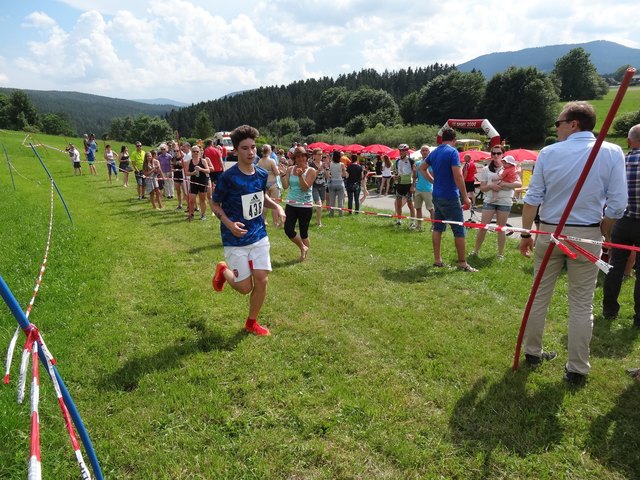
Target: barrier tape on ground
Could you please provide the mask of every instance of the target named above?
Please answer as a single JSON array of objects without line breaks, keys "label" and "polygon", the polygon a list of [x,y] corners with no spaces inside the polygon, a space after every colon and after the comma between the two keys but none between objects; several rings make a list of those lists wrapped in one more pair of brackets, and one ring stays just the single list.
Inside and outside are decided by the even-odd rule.
[{"label": "barrier tape on ground", "polygon": [[51,179],[50,206],[50,217],[47,240],[45,250],[43,261],[40,270],[36,283],[33,294],[25,313],[28,319],[38,292],[42,282],[43,275],[45,271],[50,247],[53,224],[54,202],[54,183]]},{"label": "barrier tape on ground", "polygon": [[38,342],[44,353],[47,361],[46,365],[51,379],[61,412],[78,465],[80,469],[82,480],[91,480],[91,476],[83,457],[73,426],[69,412],[65,404],[59,384],[55,374],[54,368],[55,360],[45,345],[42,337],[38,332]]},{"label": "barrier tape on ground", "polygon": [[[25,352],[32,352],[33,364],[38,365],[38,358],[46,366],[54,384],[54,388],[56,392],[78,464],[81,468],[82,479],[91,479],[89,472],[80,452],[79,445],[74,435],[70,416],[77,428],[90,460],[97,480],[102,480],[103,478],[99,463],[96,455],[81,418],[66,387],[55,366],[55,360],[46,346],[36,326],[30,323],[0,274],[0,294],[23,330],[27,336],[25,347]],[[39,420],[34,422],[36,416],[32,416],[32,444],[29,468],[29,478],[41,478],[33,475],[39,475],[40,469],[40,456],[39,443],[34,440],[39,437]],[[27,353],[25,365],[21,370],[21,378],[26,378],[26,371],[30,353]],[[24,397],[24,388],[20,387],[25,381],[20,379],[19,384],[19,396]],[[33,356],[34,342],[38,345]],[[19,398],[20,403],[24,398]]]},{"label": "barrier tape on ground", "polygon": [[[162,175],[155,177],[157,180],[168,181],[174,180],[173,181],[180,180],[197,185],[208,187],[209,183],[206,184],[200,183],[190,180],[190,176],[186,175],[186,170],[184,170],[184,164],[183,166],[183,170],[185,174],[185,177],[178,179],[171,177],[166,177]],[[38,144],[34,146],[40,146],[52,149],[57,151],[66,155],[67,152],[56,147],[43,144]],[[116,163],[113,164],[119,172],[126,173],[134,173],[134,170],[127,170],[122,168]],[[107,164],[108,162],[105,160],[95,160],[93,163]],[[88,160],[80,160],[81,163],[88,163]],[[144,179],[148,178],[143,175],[142,178]]]},{"label": "barrier tape on ground", "polygon": [[[47,239],[44,256],[34,290],[28,306],[25,312],[25,316],[28,318],[30,314],[41,285],[43,276],[46,268],[47,260],[50,247],[53,224],[54,189],[53,181],[52,179],[51,184],[50,211],[50,219]],[[10,369],[17,339],[19,335],[20,329],[18,326],[9,344],[5,364],[5,370],[4,383],[8,384],[10,380]]]},{"label": "barrier tape on ground", "polygon": [[33,183],[34,182],[39,184],[40,186],[41,182],[39,181],[35,181],[31,179],[20,173],[17,169],[13,164],[14,163],[11,163],[9,164],[12,170],[16,172],[19,176],[28,181]]},{"label": "barrier tape on ground", "polygon": [[39,373],[38,350],[38,342],[34,340],[37,335],[37,331],[35,328],[30,334],[34,339],[32,347],[32,377],[31,400],[31,432],[30,459],[28,473],[28,480],[41,480],[40,432],[39,413],[38,409],[39,405]]},{"label": "barrier tape on ground", "polygon": [[10,370],[17,340],[19,336],[21,330],[19,326],[18,326],[15,331],[10,341],[5,362],[5,367],[4,384],[7,385],[10,380]]},{"label": "barrier tape on ground", "polygon": [[26,379],[29,359],[33,345],[34,339],[32,335],[28,333],[25,343],[22,354],[19,376],[18,383],[18,391],[17,400],[19,404],[22,404],[25,394]]},{"label": "barrier tape on ground", "polygon": [[54,389],[81,474],[82,479],[90,480],[91,476],[83,458],[73,425],[75,423],[90,460],[97,479],[102,480],[102,474],[98,460],[81,418],[55,366],[56,362],[36,327],[30,323],[28,318],[31,312],[45,272],[51,240],[53,221],[53,189],[57,190],[70,218],[70,214],[53,178],[39,156],[32,143],[31,147],[49,176],[51,183],[50,220],[48,235],[44,258],[28,308],[23,312],[0,275],[0,292],[3,298],[18,321],[19,325],[10,343],[7,355],[4,383],[8,385],[10,377],[10,368],[15,347],[21,328],[27,334],[27,338],[21,364],[18,385],[18,403],[22,403],[24,399],[28,364],[30,355],[33,360],[33,370],[34,377],[31,394],[32,413],[31,422],[31,443],[28,479],[41,479],[40,436],[39,416],[38,412],[39,390],[38,357],[45,365],[54,385]]},{"label": "barrier tape on ground", "polygon": [[53,177],[46,166],[44,162],[41,158],[33,144],[29,144],[36,157],[52,182],[54,187],[57,192],[60,199],[71,223],[73,223],[72,217],[67,205]]}]

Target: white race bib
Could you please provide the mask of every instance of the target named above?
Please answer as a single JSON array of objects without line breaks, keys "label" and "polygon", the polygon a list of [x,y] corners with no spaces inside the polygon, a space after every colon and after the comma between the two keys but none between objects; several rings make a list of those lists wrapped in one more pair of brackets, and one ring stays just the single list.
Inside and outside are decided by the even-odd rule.
[{"label": "white race bib", "polygon": [[264,196],[264,192],[261,191],[244,195],[242,197],[243,216],[245,220],[251,220],[262,215],[263,210]]}]

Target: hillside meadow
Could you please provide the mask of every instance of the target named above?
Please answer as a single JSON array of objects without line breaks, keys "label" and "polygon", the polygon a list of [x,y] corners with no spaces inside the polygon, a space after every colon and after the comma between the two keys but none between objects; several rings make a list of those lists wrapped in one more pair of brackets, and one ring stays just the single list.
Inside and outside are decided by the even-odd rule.
[{"label": "hillside meadow", "polygon": [[[607,114],[618,91],[618,88],[610,88],[609,93],[599,100],[591,100],[589,101],[595,108],[597,116],[596,130],[599,130],[602,126]],[[640,86],[633,86],[628,88],[619,107],[616,117],[624,113],[635,112],[640,110]],[[624,144],[622,144],[623,148],[627,148],[626,138],[624,138]],[[612,139],[607,139],[610,141],[616,141]]]},{"label": "hillside meadow", "polygon": [[[566,279],[561,277],[549,312],[544,347],[559,352],[559,358],[535,371],[511,368],[516,338],[532,280],[532,263],[518,254],[515,240],[509,239],[504,262],[497,261],[495,236],[488,234],[474,274],[432,267],[431,234],[395,226],[391,219],[365,215],[324,218],[325,227],[310,229],[311,250],[307,262],[297,263],[297,250],[280,229],[269,226],[273,271],[260,320],[273,331],[269,338],[248,337],[242,330],[248,299],[228,289],[215,294],[210,283],[214,265],[223,257],[217,219],[187,224],[174,199],[161,212],[138,200],[133,187],[107,183],[104,164],[98,166],[99,176],[75,177],[67,155],[39,146],[38,151],[55,178],[73,216],[72,224],[56,197],[51,248],[43,283],[30,318],[43,334],[88,429],[106,478],[117,479],[346,479],[475,478],[544,479],[620,479],[640,477],[640,384],[627,377],[624,369],[640,365],[638,330],[631,327],[633,281],[625,282],[621,296],[624,305],[618,319],[606,322],[601,315],[601,288],[596,289],[591,375],[584,389],[569,388],[562,380],[567,331]],[[14,167],[16,190],[12,188],[6,161],[0,162],[0,273],[23,307],[28,304],[42,260],[49,222],[50,185],[32,150],[22,145],[25,133],[0,131],[0,138]],[[14,359],[11,385],[0,387],[0,479],[25,478],[29,452],[29,404],[16,405],[17,363]],[[49,380],[42,374],[40,415],[44,478],[68,479],[80,477]],[[16,324],[6,307],[0,304],[0,351],[4,352]],[[456,264],[450,232],[443,241],[445,263]],[[41,135],[33,140],[62,149],[65,140]]]}]

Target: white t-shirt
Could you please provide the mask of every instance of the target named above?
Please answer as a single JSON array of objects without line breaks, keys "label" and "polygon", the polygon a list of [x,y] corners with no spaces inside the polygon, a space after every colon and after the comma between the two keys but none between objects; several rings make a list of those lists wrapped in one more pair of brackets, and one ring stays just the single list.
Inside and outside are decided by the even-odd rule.
[{"label": "white t-shirt", "polygon": [[80,162],[80,155],[78,150],[74,147],[70,155],[72,162]]}]

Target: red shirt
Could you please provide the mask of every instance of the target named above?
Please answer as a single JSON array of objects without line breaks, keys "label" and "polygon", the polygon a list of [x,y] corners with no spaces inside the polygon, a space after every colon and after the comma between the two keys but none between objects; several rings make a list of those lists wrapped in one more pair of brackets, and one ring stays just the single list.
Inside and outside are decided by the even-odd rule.
[{"label": "red shirt", "polygon": [[210,146],[205,149],[204,153],[206,157],[210,160],[213,166],[215,172],[222,172],[223,170],[222,158],[218,149],[213,146]]},{"label": "red shirt", "polygon": [[464,180],[466,182],[474,182],[477,169],[475,162],[471,161],[467,164],[465,164],[463,168],[467,169],[466,170],[466,174]]}]

